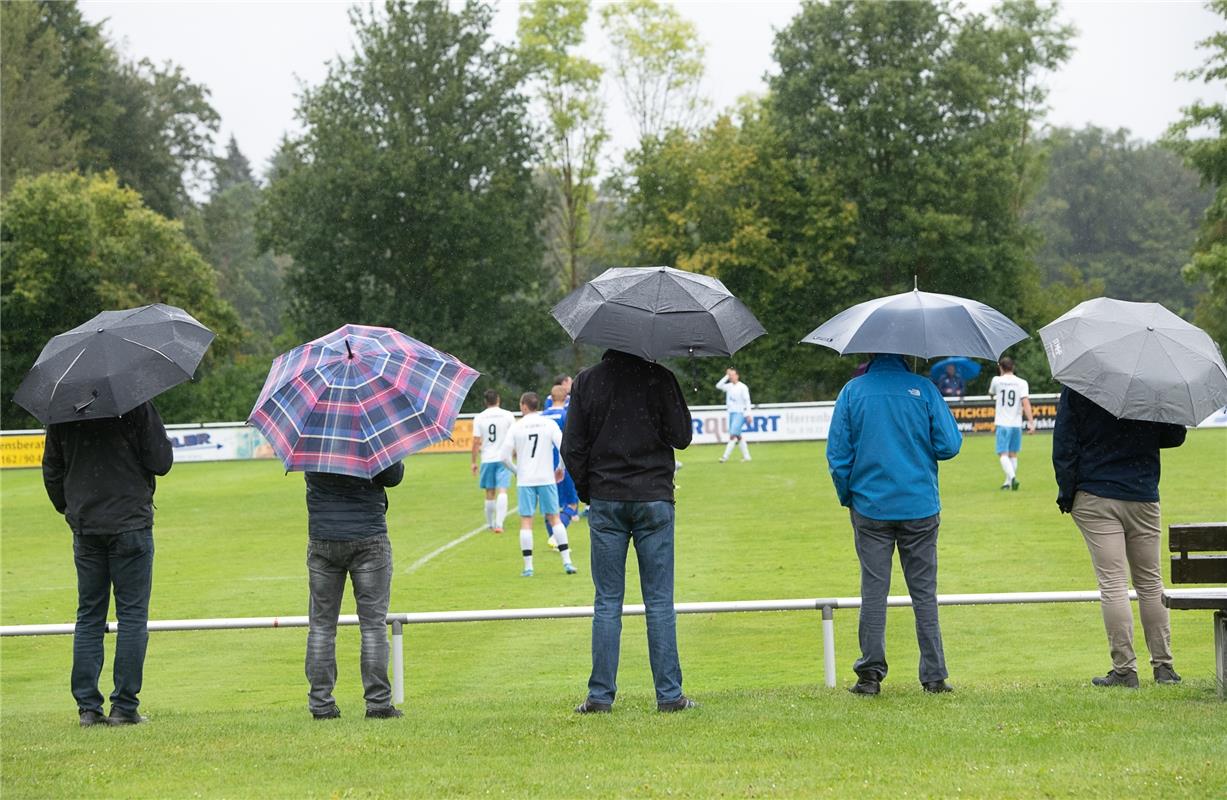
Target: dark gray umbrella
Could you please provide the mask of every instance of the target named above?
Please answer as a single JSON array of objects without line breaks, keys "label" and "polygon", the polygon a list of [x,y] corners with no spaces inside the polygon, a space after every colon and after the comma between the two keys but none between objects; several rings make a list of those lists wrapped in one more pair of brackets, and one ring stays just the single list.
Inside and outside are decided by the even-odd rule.
[{"label": "dark gray umbrella", "polygon": [[1189,323],[1157,303],[1142,303],[1099,298],[1083,302],[1040,330],[1054,378],[1120,418],[1197,425],[1227,403],[1227,367],[1218,346],[1205,331]]},{"label": "dark gray umbrella", "polygon": [[654,361],[673,356],[728,356],[765,332],[753,314],[715,278],[666,267],[610,268],[567,296],[552,309],[551,313],[575,341],[610,348]]},{"label": "dark gray umbrella", "polygon": [[801,342],[828,346],[840,353],[892,353],[930,358],[950,356],[962,356],[995,360],[1011,345],[1028,337],[1025,331],[997,310],[977,301],[956,296],[914,291],[871,300],[844,310],[807,335]]},{"label": "dark gray umbrella", "polygon": [[51,338],[14,395],[14,400],[45,424],[119,416],[168,389],[190,379],[215,334],[183,310],[161,303],[119,311],[104,311],[82,325]]}]

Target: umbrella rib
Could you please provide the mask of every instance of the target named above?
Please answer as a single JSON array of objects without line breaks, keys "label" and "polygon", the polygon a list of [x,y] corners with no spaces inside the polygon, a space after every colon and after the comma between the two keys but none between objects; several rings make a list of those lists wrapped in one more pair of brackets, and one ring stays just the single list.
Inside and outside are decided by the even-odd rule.
[{"label": "umbrella rib", "polygon": [[122,340],[155,352],[169,362],[178,366],[173,360],[161,351],[156,348],[125,337],[120,337]]},{"label": "umbrella rib", "polygon": [[66,367],[64,371],[54,384],[48,400],[48,406],[53,399],[58,388],[69,372],[81,357],[84,353],[89,344],[87,343],[68,366]]}]

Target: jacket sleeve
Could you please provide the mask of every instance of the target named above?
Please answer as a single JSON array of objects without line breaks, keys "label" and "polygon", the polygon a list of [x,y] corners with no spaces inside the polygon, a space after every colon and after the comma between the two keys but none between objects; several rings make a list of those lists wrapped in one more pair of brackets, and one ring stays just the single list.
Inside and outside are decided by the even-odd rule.
[{"label": "jacket sleeve", "polygon": [[43,478],[45,488],[49,498],[55,510],[61,514],[65,513],[67,504],[64,488],[64,481],[66,469],[60,442],[52,427],[48,426],[45,436],[45,444],[42,462]]},{"label": "jacket sleeve", "polygon": [[1187,434],[1186,426],[1174,424],[1163,424],[1159,439],[1159,444],[1160,448],[1168,448],[1179,447],[1185,442]]},{"label": "jacket sleeve", "polygon": [[662,439],[675,450],[684,450],[690,445],[693,435],[693,424],[691,415],[680,386],[674,374],[665,369],[666,379],[662,381],[661,408]]},{"label": "jacket sleeve", "polygon": [[953,459],[961,451],[962,435],[948,404],[930,383],[927,387],[930,401],[930,440],[937,461]]},{"label": "jacket sleeve", "polygon": [[563,462],[575,485],[578,497],[585,503],[589,503],[589,458],[591,447],[588,413],[584,405],[584,376],[581,372],[573,381],[570,405],[559,451]]},{"label": "jacket sleeve", "polygon": [[1076,411],[1072,406],[1068,388],[1063,388],[1058,403],[1058,407],[1053,431],[1052,460],[1058,489],[1057,504],[1062,512],[1067,512],[1071,509],[1078,481],[1079,450],[1078,445],[1078,419]]},{"label": "jacket sleeve", "polygon": [[403,461],[399,461],[379,473],[373,478],[373,482],[378,485],[387,488],[395,487],[401,483],[404,476],[404,466]]},{"label": "jacket sleeve", "polygon": [[852,444],[851,420],[848,408],[849,402],[845,388],[837,398],[829,430],[826,452],[829,470],[839,502],[843,507],[851,507],[850,477],[855,461],[855,454]]},{"label": "jacket sleeve", "polygon": [[173,464],[173,449],[159,413],[152,402],[147,402],[140,417],[139,442],[139,455],[142,466],[154,475],[163,476],[169,472]]}]

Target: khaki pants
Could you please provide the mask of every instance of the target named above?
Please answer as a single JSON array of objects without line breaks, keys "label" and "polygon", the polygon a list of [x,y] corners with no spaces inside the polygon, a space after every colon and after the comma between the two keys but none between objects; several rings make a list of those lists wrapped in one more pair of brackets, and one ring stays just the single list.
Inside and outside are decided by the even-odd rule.
[{"label": "khaki pants", "polygon": [[1161,532],[1159,503],[1155,502],[1135,502],[1110,499],[1079,491],[1074,498],[1072,515],[1085,539],[1096,574],[1101,598],[1101,608],[1109,645],[1113,669],[1118,672],[1136,671],[1136,659],[1133,644],[1133,619],[1128,594],[1128,582],[1130,574],[1137,594],[1143,628],[1152,666],[1172,664],[1168,610],[1162,603],[1163,584],[1160,557]]}]

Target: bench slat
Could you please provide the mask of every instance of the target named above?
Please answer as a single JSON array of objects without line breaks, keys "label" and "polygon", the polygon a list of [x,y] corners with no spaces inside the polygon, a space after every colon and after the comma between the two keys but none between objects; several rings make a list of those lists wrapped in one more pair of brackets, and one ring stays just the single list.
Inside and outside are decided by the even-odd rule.
[{"label": "bench slat", "polygon": [[1170,552],[1217,551],[1227,550],[1227,523],[1221,522],[1214,523],[1174,524],[1169,526],[1169,548]]},{"label": "bench slat", "polygon": [[1164,592],[1163,603],[1173,610],[1214,609],[1227,611],[1227,588],[1223,589],[1171,589]]},{"label": "bench slat", "polygon": [[1190,555],[1186,557],[1171,557],[1171,584],[1210,584],[1227,583],[1227,555]]}]

